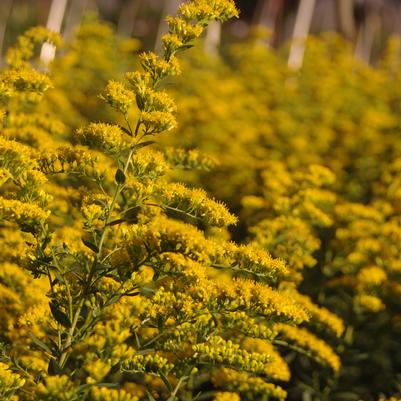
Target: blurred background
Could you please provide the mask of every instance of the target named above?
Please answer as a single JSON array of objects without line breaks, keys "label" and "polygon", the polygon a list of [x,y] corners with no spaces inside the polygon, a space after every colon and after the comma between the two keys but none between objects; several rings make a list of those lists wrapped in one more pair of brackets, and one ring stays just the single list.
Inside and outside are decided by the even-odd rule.
[{"label": "blurred background", "polygon": [[[238,41],[246,37],[252,27],[258,25],[266,27],[270,33],[269,44],[277,49],[293,37],[330,31],[339,32],[352,42],[357,56],[368,63],[374,63],[380,56],[388,37],[392,34],[401,35],[401,0],[235,0],[241,12],[240,18],[224,26],[223,33],[218,26],[211,27],[209,46],[210,52],[223,41]],[[0,56],[15,40],[16,36],[32,25],[46,25],[52,29],[59,31],[67,38],[86,12],[96,12],[100,19],[113,23],[119,35],[138,38],[145,49],[157,48],[157,39],[165,28],[164,23],[165,16],[175,11],[181,0],[0,0]]]}]

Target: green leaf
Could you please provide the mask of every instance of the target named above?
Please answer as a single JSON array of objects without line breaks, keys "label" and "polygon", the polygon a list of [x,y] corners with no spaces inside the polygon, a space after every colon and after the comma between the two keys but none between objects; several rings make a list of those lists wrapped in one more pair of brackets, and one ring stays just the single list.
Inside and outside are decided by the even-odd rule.
[{"label": "green leaf", "polygon": [[117,303],[121,298],[121,294],[117,294],[115,295],[108,301],[106,303],[107,306]]},{"label": "green leaf", "polygon": [[123,282],[128,279],[129,274],[128,273],[126,269],[122,266],[118,266],[117,268],[117,272],[119,279],[120,277],[121,282]]},{"label": "green leaf", "polygon": [[53,257],[51,256],[45,256],[38,258],[37,261],[43,264],[49,264],[53,259]]},{"label": "green leaf", "polygon": [[149,146],[157,142],[155,141],[144,141],[146,142],[142,142],[133,146],[132,149],[137,150],[138,150],[145,147]]},{"label": "green leaf", "polygon": [[143,110],[145,107],[145,102],[143,96],[142,96],[138,94],[136,96],[136,102],[139,109],[139,110]]},{"label": "green leaf", "polygon": [[192,44],[184,44],[186,45],[182,45],[175,51],[177,52],[181,52],[189,49],[195,46]]},{"label": "green leaf", "polygon": [[143,349],[135,352],[135,355],[145,355],[155,352],[155,349],[153,348],[146,348],[148,349]]},{"label": "green leaf", "polygon": [[149,401],[156,401],[156,399],[148,392],[150,391],[146,391],[146,393],[148,397]]},{"label": "green leaf", "polygon": [[71,322],[69,318],[65,313],[61,311],[55,303],[51,302],[52,303],[49,303],[51,311],[52,314],[55,320],[63,326],[67,328],[70,328],[71,326]]},{"label": "green leaf", "polygon": [[173,389],[171,384],[168,379],[162,371],[159,371],[158,373],[160,377],[163,381],[169,392],[172,393]]},{"label": "green leaf", "polygon": [[55,359],[51,359],[49,362],[47,371],[50,376],[58,375],[62,373],[62,370]]},{"label": "green leaf", "polygon": [[51,237],[49,235],[43,240],[42,245],[42,250],[45,250],[47,246],[50,242],[51,241]]},{"label": "green leaf", "polygon": [[44,376],[44,371],[41,371],[37,373],[34,378],[34,383],[37,384],[41,382],[42,380],[43,382]]},{"label": "green leaf", "polygon": [[120,363],[117,363],[113,365],[110,369],[108,373],[108,377],[110,375],[112,375],[116,373],[120,370]]},{"label": "green leaf", "polygon": [[80,318],[78,319],[77,326],[78,327],[82,327],[82,326],[85,322],[89,313],[89,309],[87,305],[84,304],[82,308],[81,307]]},{"label": "green leaf", "polygon": [[47,339],[51,344],[53,351],[54,349],[53,354],[56,356],[60,356],[61,354],[58,346],[57,343],[50,338]]},{"label": "green leaf", "polygon": [[109,226],[112,226],[120,224],[126,221],[126,219],[122,218],[115,220],[110,222],[105,225]]},{"label": "green leaf", "polygon": [[192,401],[198,401],[199,400],[201,395],[202,395],[202,392],[200,392],[196,394]]},{"label": "green leaf", "polygon": [[47,353],[51,355],[52,355],[52,352],[50,348],[44,343],[36,337],[33,333],[29,333],[29,336],[34,344],[43,350]]},{"label": "green leaf", "polygon": [[99,252],[99,248],[92,242],[88,240],[84,239],[82,239],[83,244],[93,251],[93,252],[97,253]]},{"label": "green leaf", "polygon": [[135,224],[138,220],[138,214],[141,209],[141,207],[140,206],[136,206],[128,209],[125,211],[124,212],[124,219],[129,223]]},{"label": "green leaf", "polygon": [[158,316],[157,323],[158,329],[161,333],[163,331],[164,325],[164,321],[163,316]]},{"label": "green leaf", "polygon": [[110,269],[110,266],[106,264],[98,262],[97,261],[94,265],[94,271],[97,272],[104,272]]},{"label": "green leaf", "polygon": [[128,129],[121,125],[117,125],[120,129],[126,133],[127,135],[132,136],[132,134]]},{"label": "green leaf", "polygon": [[36,232],[35,226],[34,228],[33,226],[26,224],[20,224],[20,228],[22,232],[26,232],[28,233],[35,234]]},{"label": "green leaf", "polygon": [[126,180],[125,174],[124,173],[121,169],[117,169],[116,173],[115,174],[115,181],[119,184],[124,184]]}]

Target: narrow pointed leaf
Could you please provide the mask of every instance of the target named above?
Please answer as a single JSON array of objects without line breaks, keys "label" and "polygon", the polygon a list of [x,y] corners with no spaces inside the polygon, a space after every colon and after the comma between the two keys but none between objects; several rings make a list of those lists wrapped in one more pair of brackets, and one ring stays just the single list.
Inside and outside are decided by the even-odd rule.
[{"label": "narrow pointed leaf", "polygon": [[133,146],[132,148],[136,150],[138,150],[145,147],[149,146],[157,142],[155,141],[146,141],[144,142],[143,142]]},{"label": "narrow pointed leaf", "polygon": [[88,240],[84,239],[82,239],[83,244],[93,251],[93,252],[97,253],[99,252],[99,248],[92,242]]},{"label": "narrow pointed leaf", "polygon": [[115,181],[119,184],[124,184],[126,180],[126,177],[124,173],[121,169],[117,169],[115,176]]},{"label": "narrow pointed leaf", "polygon": [[52,355],[52,352],[50,348],[44,343],[36,337],[33,333],[29,333],[29,336],[34,344],[43,350],[47,353],[51,355]]},{"label": "narrow pointed leaf", "polygon": [[71,326],[71,322],[68,316],[57,307],[56,304],[52,303],[48,304],[50,305],[51,312],[55,320],[63,326],[67,328],[70,328]]}]

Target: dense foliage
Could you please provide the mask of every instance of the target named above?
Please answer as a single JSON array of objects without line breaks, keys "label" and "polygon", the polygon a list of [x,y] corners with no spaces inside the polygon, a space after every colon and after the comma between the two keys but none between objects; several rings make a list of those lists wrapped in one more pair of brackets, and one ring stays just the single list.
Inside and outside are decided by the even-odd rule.
[{"label": "dense foliage", "polygon": [[395,400],[401,396],[401,296],[400,158],[401,75],[398,42],[392,40],[379,68],[358,64],[347,45],[336,36],[310,40],[301,72],[286,68],[285,56],[268,49],[259,34],[226,50],[224,58],[210,57],[191,47],[211,20],[225,21],[238,15],[231,0],[194,0],[181,4],[176,17],[169,17],[161,56],[149,52],[132,56],[139,43],[114,37],[112,28],[89,18],[78,28],[46,74],[35,56],[36,47],[47,41],[61,47],[60,37],[42,28],[30,28],[8,52],[8,66],[0,75],[3,121],[0,137],[0,353],[0,395],[3,400],[93,401],[212,400],[217,401],[276,400]]},{"label": "dense foliage", "polygon": [[[341,38],[331,35],[309,39],[303,67],[298,73],[287,69],[285,55],[267,49],[258,33],[245,46],[237,45],[228,50],[226,62],[214,59],[201,65],[201,56],[195,55],[187,61],[196,72],[197,80],[189,80],[184,71],[178,96],[181,96],[180,135],[172,138],[181,145],[190,148],[196,143],[197,147],[217,157],[220,162],[212,175],[197,175],[194,180],[225,201],[241,216],[240,230],[234,231],[235,238],[255,242],[296,269],[314,267],[303,272],[301,290],[342,317],[347,327],[342,346],[342,366],[339,381],[330,384],[328,399],[375,399],[380,394],[399,393],[401,380],[400,329],[400,245],[399,175],[400,125],[400,44],[397,38],[391,39],[379,65],[373,68],[355,60],[352,50]],[[301,373],[300,381],[313,393],[321,391],[325,385],[303,374],[303,365],[294,370]],[[205,89],[206,81],[214,90],[214,95]],[[294,389],[295,399],[299,399],[300,390]]]}]

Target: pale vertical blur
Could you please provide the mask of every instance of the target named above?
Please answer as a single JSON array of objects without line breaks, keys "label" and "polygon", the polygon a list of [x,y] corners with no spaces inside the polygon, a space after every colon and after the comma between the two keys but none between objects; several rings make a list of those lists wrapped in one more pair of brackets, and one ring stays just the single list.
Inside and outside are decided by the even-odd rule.
[{"label": "pale vertical blur", "polygon": [[[52,0],[52,1],[46,26],[49,30],[56,32],[60,32],[67,4],[67,0]],[[50,63],[54,59],[55,53],[55,48],[52,44],[45,43],[42,47],[40,57],[42,62],[46,65]]]},{"label": "pale vertical blur", "polygon": [[313,14],[315,6],[316,0],[301,0],[299,6],[295,22],[292,43],[288,60],[288,66],[292,69],[297,69],[302,66],[303,58],[305,47],[305,42],[307,38],[310,28]]}]

